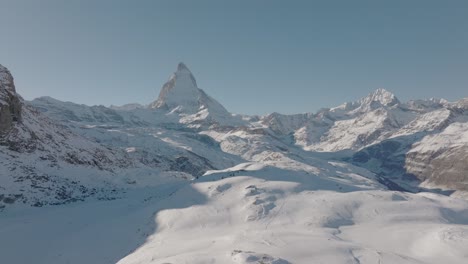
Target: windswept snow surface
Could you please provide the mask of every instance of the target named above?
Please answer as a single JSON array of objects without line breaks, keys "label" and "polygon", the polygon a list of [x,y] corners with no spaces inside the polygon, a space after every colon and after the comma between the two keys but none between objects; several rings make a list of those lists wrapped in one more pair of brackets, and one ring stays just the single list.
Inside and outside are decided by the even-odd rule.
[{"label": "windswept snow surface", "polygon": [[49,264],[100,263],[138,264],[157,263],[270,263],[274,264],[307,263],[466,263],[468,256],[468,201],[435,194],[425,193],[412,194],[387,190],[378,184],[361,184],[366,181],[372,183],[372,179],[350,173],[347,164],[330,164],[333,177],[325,177],[300,170],[289,170],[258,163],[244,163],[232,168],[220,171],[210,171],[204,176],[191,182],[181,182],[129,191],[121,199],[109,201],[98,201],[92,200],[66,205],[24,209],[14,208],[4,212],[0,218],[0,259],[2,263],[45,263]]}]

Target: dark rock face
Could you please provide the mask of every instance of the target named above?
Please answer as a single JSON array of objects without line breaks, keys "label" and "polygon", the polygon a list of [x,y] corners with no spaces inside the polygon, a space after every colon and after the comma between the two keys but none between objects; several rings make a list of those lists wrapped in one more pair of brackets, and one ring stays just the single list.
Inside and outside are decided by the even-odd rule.
[{"label": "dark rock face", "polygon": [[11,74],[8,69],[0,65],[0,135],[9,132],[12,127],[14,122],[21,121],[21,101],[20,96],[16,94],[14,82],[13,78]]},{"label": "dark rock face", "polygon": [[394,190],[403,190],[416,192],[419,188],[417,187],[421,181],[414,175],[408,172],[405,167],[406,158],[406,154],[410,149],[413,142],[421,139],[425,135],[421,134],[422,135],[414,135],[399,137],[382,141],[382,142],[367,147],[355,153],[350,159],[345,159],[356,165],[366,168],[380,176],[381,183]]},{"label": "dark rock face", "polygon": [[[447,129],[440,131],[428,132],[420,132],[415,134],[397,137],[383,141],[365,148],[353,154],[349,161],[356,165],[364,167],[376,173],[386,179],[398,184],[406,190],[417,191],[432,191],[442,193],[447,193],[441,189],[450,190],[468,191],[468,147],[462,139],[466,129],[463,124],[457,125],[455,124],[448,128],[455,132],[447,133]],[[422,182],[426,183],[425,187],[418,186]]]},{"label": "dark rock face", "polygon": [[415,152],[408,153],[406,159],[406,167],[407,171],[415,175],[423,181],[427,180],[429,182],[438,185],[457,190],[468,191],[468,146],[457,146],[439,150],[432,152],[421,153]]}]

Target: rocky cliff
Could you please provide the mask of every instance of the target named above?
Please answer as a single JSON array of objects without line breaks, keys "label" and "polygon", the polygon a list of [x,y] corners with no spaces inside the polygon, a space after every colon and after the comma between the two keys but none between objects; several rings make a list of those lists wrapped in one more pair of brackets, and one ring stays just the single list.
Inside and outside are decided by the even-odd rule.
[{"label": "rocky cliff", "polygon": [[12,127],[13,123],[21,121],[21,98],[16,92],[13,78],[11,74],[7,68],[1,65],[0,66],[0,135],[8,133]]}]

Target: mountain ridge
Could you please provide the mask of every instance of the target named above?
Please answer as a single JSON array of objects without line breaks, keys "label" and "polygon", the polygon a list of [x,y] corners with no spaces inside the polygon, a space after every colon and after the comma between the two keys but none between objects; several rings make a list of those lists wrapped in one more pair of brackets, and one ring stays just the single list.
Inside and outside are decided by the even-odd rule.
[{"label": "mountain ridge", "polygon": [[[179,63],[176,71],[163,86],[157,100],[147,108],[136,105],[121,108],[115,107],[89,106],[60,101],[49,97],[42,97],[24,104],[35,108],[48,117],[64,124],[75,133],[112,148],[123,149],[145,166],[159,167],[163,170],[178,170],[185,173],[192,172],[193,176],[198,177],[208,170],[225,168],[241,161],[265,162],[269,160],[288,160],[301,163],[318,153],[334,153],[350,151],[345,158],[340,153],[337,156],[386,177],[409,190],[417,190],[419,184],[423,182],[431,183],[432,179],[439,179],[440,175],[424,176],[412,169],[408,164],[417,164],[412,159],[425,159],[413,154],[406,157],[398,156],[416,152],[411,146],[423,140],[425,136],[440,133],[445,136],[452,135],[442,133],[446,127],[455,122],[465,122],[468,116],[463,103],[455,102],[451,103],[441,99],[417,100],[402,102],[392,93],[384,89],[380,88],[357,100],[313,113],[286,115],[275,113],[263,116],[239,116],[233,115],[198,87],[194,76],[185,64]],[[361,156],[366,150],[387,141],[396,142],[407,152],[392,153],[404,162],[389,170],[375,170],[369,162],[387,162],[380,156]],[[457,190],[465,190],[463,183],[465,179],[459,175],[453,177],[457,182],[435,180],[444,188],[451,188]],[[414,174],[419,180],[409,185],[404,179],[408,173]],[[158,135],[169,135],[165,131],[179,131],[166,138]],[[412,135],[421,135],[410,140],[400,140]],[[161,155],[159,151],[163,150],[172,154]],[[176,159],[171,161],[170,155],[176,155]],[[149,139],[155,143],[142,143]],[[124,133],[125,137],[119,136],[115,133]],[[152,157],[157,157],[155,161],[150,161]],[[450,147],[442,152],[448,153]],[[148,148],[153,144],[155,149]],[[151,137],[146,136],[149,131]]]},{"label": "mountain ridge", "polygon": [[[190,80],[186,67],[180,66],[192,90],[200,97],[169,101],[186,105],[156,108],[131,105],[124,107],[89,106],[42,97],[31,101],[25,101],[5,87],[13,82],[0,82],[1,107],[0,118],[10,118],[9,126],[0,135],[0,205],[1,247],[0,262],[13,263],[81,264],[194,263],[284,264],[301,263],[465,263],[468,244],[468,187],[466,160],[468,156],[468,108],[464,99],[454,103],[437,100],[402,102],[386,90],[378,90],[353,103],[312,113],[289,115],[243,116],[217,111],[213,104],[199,99],[209,97]],[[11,96],[19,100],[21,118],[12,119]]]},{"label": "mountain ridge", "polygon": [[[326,108],[314,113],[287,115],[276,113],[260,116],[234,116],[223,108],[219,111],[218,102],[213,99],[214,104],[207,103],[211,98],[198,88],[194,77],[186,65],[182,63],[161,90],[160,96],[149,109],[136,109],[123,112],[116,109],[110,112],[104,108],[90,108],[95,118],[81,118],[76,121],[98,123],[102,121],[114,119],[113,123],[117,124],[154,126],[158,125],[179,124],[209,136],[220,144],[222,151],[239,156],[246,160],[258,159],[261,152],[270,148],[278,150],[283,149],[301,149],[307,152],[335,152],[350,151],[359,155],[366,149],[383,142],[390,141],[406,147],[400,148],[413,153],[411,146],[431,134],[440,133],[453,122],[465,121],[467,114],[462,100],[451,103],[443,99],[411,100],[403,103],[392,93],[384,89],[380,88],[357,100],[332,108]],[[407,158],[398,156],[397,160],[407,160],[391,170],[385,170],[391,179],[413,190],[417,187],[408,187],[404,179],[411,170],[406,164],[415,164],[410,158],[416,155],[411,155]],[[368,162],[386,162],[380,156],[367,159],[363,164],[359,158],[348,157],[358,164],[379,173],[384,171],[374,169]],[[50,113],[60,117],[72,108],[62,107]],[[457,184],[449,184],[452,188],[464,190],[463,177],[457,176],[461,185],[456,188]],[[38,107],[51,110],[50,106],[38,104],[35,100],[31,102]],[[257,147],[249,150],[249,145],[245,142],[257,142]],[[415,173],[422,182],[432,180]],[[177,97],[169,99],[170,107],[165,107],[166,99],[171,96]],[[181,89],[178,93],[171,94],[170,90]],[[61,120],[74,118],[75,114],[70,117],[64,116]],[[188,91],[191,96],[187,96],[183,91]],[[182,93],[182,99],[176,98]],[[421,135],[415,138],[410,135]],[[161,107],[155,107],[157,102]],[[302,153],[296,155],[310,155]],[[441,177],[435,174],[434,178]],[[461,167],[458,171],[462,173]]]}]

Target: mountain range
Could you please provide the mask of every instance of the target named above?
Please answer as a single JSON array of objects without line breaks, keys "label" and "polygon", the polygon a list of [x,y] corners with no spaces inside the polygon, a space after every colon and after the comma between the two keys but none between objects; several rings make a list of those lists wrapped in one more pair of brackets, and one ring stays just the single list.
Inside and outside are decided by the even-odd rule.
[{"label": "mountain range", "polygon": [[[139,208],[114,222],[124,231],[130,224],[139,226],[138,232],[133,232],[131,242],[110,246],[93,257],[77,256],[66,247],[60,255],[42,254],[39,263],[181,263],[265,263],[366,263],[385,261],[391,263],[439,263],[444,260],[460,263],[467,259],[468,223],[468,97],[452,103],[442,99],[425,99],[402,102],[392,93],[381,88],[356,101],[310,113],[287,115],[274,113],[262,116],[233,114],[198,87],[195,77],[185,64],[181,63],[162,87],[158,98],[148,105],[132,104],[121,106],[90,106],[43,97],[27,102],[17,93],[12,74],[0,65],[0,209],[6,217],[0,225],[5,226],[28,217],[20,212],[42,210],[62,222],[61,209],[87,215],[111,208],[108,215],[98,216],[104,219],[126,208]],[[406,232],[409,238],[399,247],[399,237],[384,238],[385,244],[370,235],[362,235],[363,230],[381,237]],[[98,223],[82,234],[101,232],[112,237],[110,229]],[[0,229],[0,235],[16,240],[0,247],[21,246],[10,231]],[[151,229],[139,219],[151,219],[158,224]],[[90,238],[78,236],[74,243],[80,246]],[[3,259],[17,264],[14,251]],[[315,245],[314,254],[303,243]],[[87,248],[89,254],[102,241]],[[43,224],[43,230],[53,229],[53,225]],[[24,232],[22,239],[36,240]],[[64,228],[76,232],[76,224]],[[47,216],[39,214],[38,218],[46,223]],[[23,264],[34,259],[22,256]],[[255,230],[247,234],[241,230]],[[205,237],[196,242],[201,233]],[[423,224],[412,226],[415,221]]]}]

